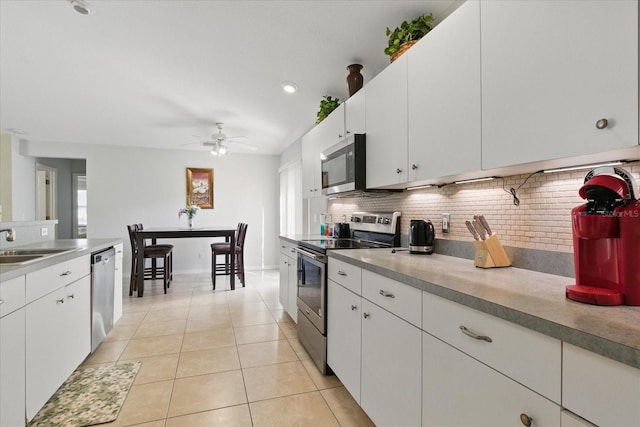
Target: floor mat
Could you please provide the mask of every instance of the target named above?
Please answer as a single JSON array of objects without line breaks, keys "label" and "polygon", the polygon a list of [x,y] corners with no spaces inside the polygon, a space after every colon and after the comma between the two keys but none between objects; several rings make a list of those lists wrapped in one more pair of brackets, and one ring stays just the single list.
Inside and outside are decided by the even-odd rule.
[{"label": "floor mat", "polygon": [[116,419],[141,364],[140,361],[109,366],[79,368],[69,377],[30,422],[29,427],[54,427],[77,427],[88,426],[110,422]]}]

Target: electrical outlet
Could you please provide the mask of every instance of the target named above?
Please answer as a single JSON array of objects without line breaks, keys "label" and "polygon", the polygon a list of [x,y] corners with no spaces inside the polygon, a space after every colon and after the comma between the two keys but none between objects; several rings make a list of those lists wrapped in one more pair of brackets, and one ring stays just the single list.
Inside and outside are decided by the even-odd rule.
[{"label": "electrical outlet", "polygon": [[48,234],[48,228],[46,227],[42,227],[40,231],[41,236],[47,236]]},{"label": "electrical outlet", "polygon": [[450,231],[450,214],[448,213],[443,213],[442,216],[442,232],[445,233],[449,233]]}]

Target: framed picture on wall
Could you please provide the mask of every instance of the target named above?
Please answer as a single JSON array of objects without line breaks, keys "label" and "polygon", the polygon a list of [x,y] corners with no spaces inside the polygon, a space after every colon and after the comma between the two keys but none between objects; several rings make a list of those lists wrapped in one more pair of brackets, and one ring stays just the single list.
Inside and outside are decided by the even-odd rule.
[{"label": "framed picture on wall", "polygon": [[187,194],[187,204],[196,205],[202,209],[213,209],[214,205],[213,190],[214,183],[213,178],[213,169],[199,168],[186,168]]}]

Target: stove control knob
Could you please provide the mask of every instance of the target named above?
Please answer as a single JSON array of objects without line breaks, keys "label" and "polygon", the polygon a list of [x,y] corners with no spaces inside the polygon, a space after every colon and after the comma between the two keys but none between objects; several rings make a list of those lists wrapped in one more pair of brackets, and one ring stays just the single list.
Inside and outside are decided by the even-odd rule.
[{"label": "stove control knob", "polygon": [[388,225],[391,222],[389,218],[384,218],[384,224]]}]

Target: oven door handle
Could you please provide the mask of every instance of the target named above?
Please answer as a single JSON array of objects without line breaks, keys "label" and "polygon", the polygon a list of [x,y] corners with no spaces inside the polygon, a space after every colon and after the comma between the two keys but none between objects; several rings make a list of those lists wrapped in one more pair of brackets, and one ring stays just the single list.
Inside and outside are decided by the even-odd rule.
[{"label": "oven door handle", "polygon": [[297,253],[310,258],[314,260],[322,262],[326,262],[326,255],[314,253],[298,247],[294,248],[294,249]]}]

